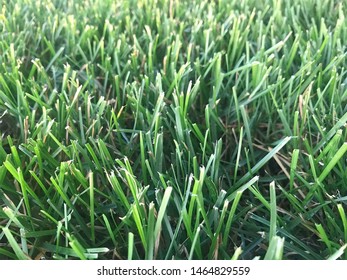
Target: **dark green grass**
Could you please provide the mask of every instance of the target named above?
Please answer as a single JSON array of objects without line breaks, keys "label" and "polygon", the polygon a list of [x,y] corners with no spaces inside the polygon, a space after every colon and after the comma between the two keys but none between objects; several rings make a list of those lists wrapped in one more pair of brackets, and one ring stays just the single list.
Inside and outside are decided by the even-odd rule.
[{"label": "dark green grass", "polygon": [[347,225],[346,211],[347,189],[347,129],[347,88],[346,61],[347,27],[345,21],[346,1],[285,1],[177,1],[171,0],[113,1],[65,0],[47,1],[1,1],[0,24],[0,259],[270,259],[346,259]]}]

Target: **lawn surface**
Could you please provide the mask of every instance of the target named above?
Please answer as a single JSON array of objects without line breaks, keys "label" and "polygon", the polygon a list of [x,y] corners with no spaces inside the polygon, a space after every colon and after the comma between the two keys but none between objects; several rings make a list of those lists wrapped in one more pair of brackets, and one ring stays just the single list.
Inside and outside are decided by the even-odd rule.
[{"label": "lawn surface", "polygon": [[0,1],[0,259],[327,259],[347,259],[347,208],[347,80],[346,49],[347,43],[347,1],[320,0],[206,1],[148,0],[51,0]]}]

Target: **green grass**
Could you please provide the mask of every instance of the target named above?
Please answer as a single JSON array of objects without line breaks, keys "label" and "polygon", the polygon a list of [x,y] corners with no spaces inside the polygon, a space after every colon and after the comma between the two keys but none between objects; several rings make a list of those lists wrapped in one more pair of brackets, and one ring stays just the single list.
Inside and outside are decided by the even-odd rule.
[{"label": "green grass", "polygon": [[344,16],[347,12],[347,2],[335,0],[190,1],[156,0],[127,1],[89,0],[0,1],[0,259],[318,259],[347,259],[347,156],[347,66],[346,62],[347,28]]}]

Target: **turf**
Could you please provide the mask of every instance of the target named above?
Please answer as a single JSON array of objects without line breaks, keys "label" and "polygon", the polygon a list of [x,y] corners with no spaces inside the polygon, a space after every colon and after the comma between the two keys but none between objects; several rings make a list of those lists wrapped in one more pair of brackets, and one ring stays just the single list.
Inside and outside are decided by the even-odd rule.
[{"label": "turf", "polygon": [[346,64],[347,26],[345,22],[346,1],[322,0],[200,1],[150,0],[129,1],[87,0],[1,1],[0,30],[0,259],[309,259],[347,259],[347,223],[346,212],[347,190],[347,77]]}]

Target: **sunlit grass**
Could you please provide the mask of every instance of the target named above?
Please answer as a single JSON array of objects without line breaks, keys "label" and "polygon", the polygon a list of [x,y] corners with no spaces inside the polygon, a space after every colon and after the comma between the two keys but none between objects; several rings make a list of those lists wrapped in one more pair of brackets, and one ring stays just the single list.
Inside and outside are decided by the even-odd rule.
[{"label": "sunlit grass", "polygon": [[50,0],[36,1],[1,1],[0,27],[0,259],[320,259],[346,259],[347,227],[346,209],[347,193],[347,129],[347,80],[346,61],[347,27],[345,23],[346,5],[342,1],[275,0],[251,1],[175,1],[171,0],[115,1]]}]

